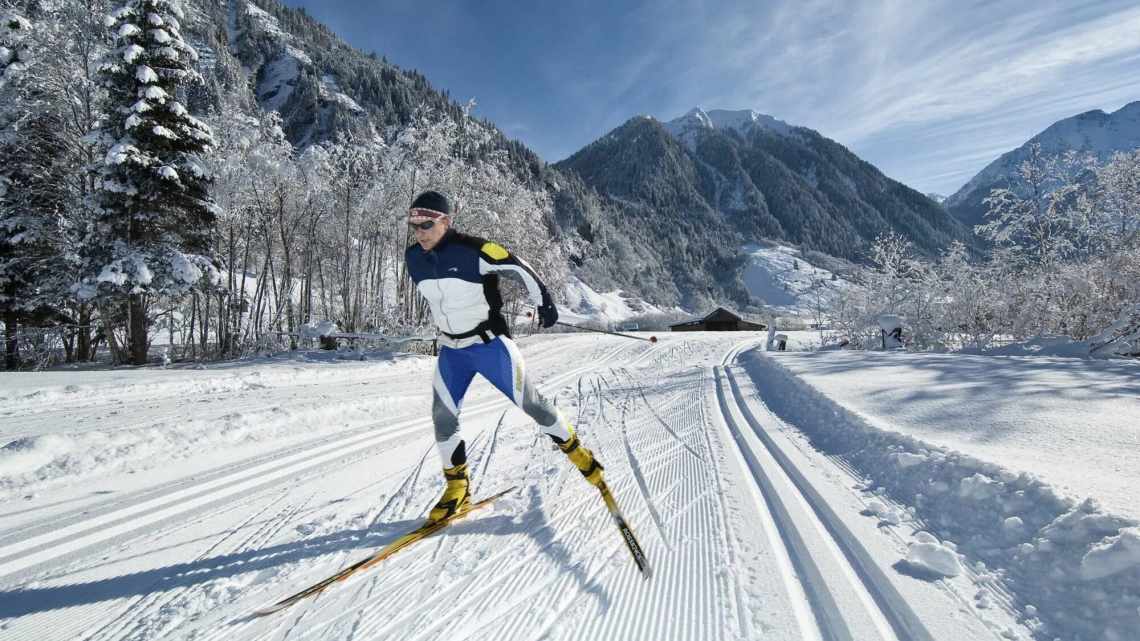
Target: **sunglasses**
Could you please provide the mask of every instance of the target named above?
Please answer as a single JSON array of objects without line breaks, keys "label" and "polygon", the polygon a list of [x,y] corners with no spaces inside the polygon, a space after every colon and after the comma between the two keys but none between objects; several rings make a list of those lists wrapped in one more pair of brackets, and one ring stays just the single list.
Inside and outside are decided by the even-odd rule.
[{"label": "sunglasses", "polygon": [[412,222],[408,222],[409,227],[416,229],[424,231],[432,229],[435,225],[437,221],[429,220],[422,222],[418,223]]}]

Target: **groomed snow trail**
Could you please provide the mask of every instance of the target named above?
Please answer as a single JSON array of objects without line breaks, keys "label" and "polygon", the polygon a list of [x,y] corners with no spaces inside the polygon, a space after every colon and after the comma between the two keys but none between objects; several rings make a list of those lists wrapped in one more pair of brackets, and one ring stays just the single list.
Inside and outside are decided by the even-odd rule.
[{"label": "groomed snow trail", "polygon": [[[522,340],[529,366],[605,465],[607,479],[655,568],[648,582],[637,572],[598,495],[526,417],[481,381],[473,386],[462,413],[476,499],[514,485],[520,488],[489,508],[292,608],[261,619],[249,613],[337,571],[418,524],[438,495],[441,483],[429,418],[429,359],[383,365],[369,386],[367,363],[346,368],[352,387],[319,363],[299,368],[289,386],[270,377],[267,388],[221,394],[220,403],[258,413],[262,399],[294,413],[327,403],[350,404],[369,396],[397,398],[368,421],[339,421],[227,451],[225,441],[206,441],[197,456],[183,456],[177,466],[94,467],[69,484],[67,475],[27,487],[29,497],[0,503],[0,635],[7,641],[406,639],[707,639],[932,640],[996,638],[945,591],[927,590],[919,612],[890,566],[849,524],[859,519],[850,475],[826,486],[768,432],[775,428],[735,378],[733,356],[759,343],[734,334],[698,333],[663,336],[657,345],[609,337],[562,335]],[[102,389],[105,399],[55,397],[49,407],[24,394],[27,406],[0,420],[0,434],[87,434],[93,421],[118,405],[113,390],[150,403],[136,429],[177,430],[186,410],[175,392],[141,396],[142,375],[128,385],[118,380]],[[18,425],[20,415],[35,418],[31,428]]]}]

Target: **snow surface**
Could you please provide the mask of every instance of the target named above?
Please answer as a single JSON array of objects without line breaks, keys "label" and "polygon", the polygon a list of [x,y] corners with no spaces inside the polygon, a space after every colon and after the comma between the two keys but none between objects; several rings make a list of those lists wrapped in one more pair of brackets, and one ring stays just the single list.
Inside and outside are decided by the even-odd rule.
[{"label": "snow surface", "polygon": [[1123,530],[1120,534],[1105,541],[1086,554],[1082,560],[1080,568],[1082,579],[1091,580],[1103,578],[1140,567],[1140,528],[1134,527]]},{"label": "snow surface", "polygon": [[126,38],[135,36],[143,32],[137,25],[126,23],[121,26],[117,32],[117,36],[120,38]]},{"label": "snow surface", "polygon": [[282,31],[276,18],[264,10],[252,3],[244,0],[235,0],[234,7],[244,5],[247,15],[257,26],[268,34],[279,38],[286,37],[289,35]]},{"label": "snow surface", "polygon": [[136,70],[136,77],[137,81],[144,84],[148,84],[158,82],[158,77],[152,68],[146,65],[139,65]]},{"label": "snow surface", "polygon": [[132,64],[136,61],[138,57],[145,53],[145,49],[140,46],[135,44],[130,44],[123,51],[123,58],[126,63]]},{"label": "snow surface", "polygon": [[287,53],[278,57],[263,67],[257,89],[257,94],[262,105],[266,110],[279,110],[287,101],[296,87],[302,66],[301,60],[296,56]]},{"label": "snow surface", "polygon": [[335,77],[329,73],[322,76],[319,87],[319,91],[321,99],[328,101],[336,102],[355,112],[362,113],[365,111],[358,103],[340,89]]},{"label": "snow surface", "polygon": [[883,498],[899,525],[867,519],[860,480],[830,460],[788,447],[786,426],[760,438],[758,397],[744,369],[720,367],[763,338],[755,333],[688,333],[662,336],[657,344],[589,334],[534,336],[520,341],[530,369],[605,464],[606,475],[654,566],[653,579],[641,578],[595,492],[528,419],[479,378],[472,387],[462,415],[476,497],[514,485],[520,488],[481,513],[282,613],[256,619],[250,613],[343,567],[418,523],[439,493],[440,481],[429,416],[433,358],[372,352],[363,360],[342,360],[337,353],[301,353],[205,367],[21,374],[4,380],[0,433],[11,442],[0,461],[0,623],[6,640],[259,639],[263,638],[474,639],[894,639],[899,625],[935,641],[1028,637],[1008,609],[963,607],[983,586],[973,570],[938,581],[892,565],[904,558],[912,514]]},{"label": "snow surface", "polygon": [[911,544],[908,550],[906,561],[909,565],[917,569],[926,571],[939,576],[948,577],[958,576],[962,571],[957,552],[937,542],[916,542]]},{"label": "snow surface", "polygon": [[[641,578],[595,492],[528,419],[480,378],[472,385],[462,416],[476,497],[518,486],[492,507],[282,613],[255,619],[249,613],[336,571],[418,524],[439,493],[441,481],[429,422],[433,358],[380,352],[301,352],[210,366],[22,373],[0,378],[0,524],[0,628],[6,641],[307,638],[428,639],[925,639],[1127,639],[1140,623],[1140,531],[1136,522],[1057,494],[1051,486],[1017,470],[1030,453],[994,462],[913,437],[888,414],[856,413],[843,386],[825,392],[830,375],[864,386],[859,396],[890,396],[898,388],[916,392],[891,404],[922,406],[947,395],[957,403],[928,410],[925,420],[958,431],[972,405],[1002,416],[978,378],[983,371],[1027,408],[1000,435],[1070,419],[1057,376],[1091,386],[1067,400],[1107,415],[1129,412],[1136,393],[1110,401],[1108,389],[1121,384],[1119,363],[1080,361],[1088,370],[1033,369],[1032,363],[1061,359],[999,359],[970,370],[971,356],[955,356],[962,371],[930,355],[879,354],[858,364],[842,353],[760,353],[761,333],[661,334],[657,344],[592,334],[536,335],[519,340],[529,369],[606,466],[606,476],[654,567],[652,580]],[[1036,437],[1073,450],[1064,431],[1037,431]],[[1121,476],[1102,464],[1099,476]],[[1071,466],[1087,464],[1074,451]]]}]

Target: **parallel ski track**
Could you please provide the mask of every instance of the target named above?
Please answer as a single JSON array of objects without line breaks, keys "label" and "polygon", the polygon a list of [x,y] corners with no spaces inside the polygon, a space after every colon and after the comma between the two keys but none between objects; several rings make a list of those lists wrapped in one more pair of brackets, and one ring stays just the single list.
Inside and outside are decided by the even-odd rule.
[{"label": "parallel ski track", "polygon": [[[194,591],[194,587],[188,585],[172,590],[157,589],[133,599],[112,622],[99,628],[89,636],[79,637],[85,641],[121,641],[125,639],[147,640],[154,631],[148,628],[150,612],[159,612],[177,602],[179,598]],[[239,539],[235,535],[254,523],[256,517],[246,520],[209,545],[192,560],[196,562],[219,555],[239,553],[260,548],[293,522],[297,515],[303,511],[313,498],[312,494],[299,503],[286,503],[275,514],[252,527],[252,531]],[[287,497],[290,492],[287,488],[277,497],[271,499],[257,515],[261,516],[281,498]],[[161,579],[155,582],[156,589],[160,586]]]},{"label": "parallel ski track", "polygon": [[[627,461],[629,471],[609,478],[623,478],[622,507],[635,523],[650,560],[661,559],[650,582],[644,582],[636,572],[626,571],[610,577],[614,570],[606,567],[597,576],[606,579],[608,602],[580,590],[554,614],[548,624],[523,638],[539,639],[547,636],[575,640],[604,639],[675,639],[748,638],[744,614],[747,609],[734,573],[721,571],[738,563],[733,547],[730,520],[719,482],[719,472],[707,463],[713,455],[703,403],[704,375],[700,369],[674,371],[666,380],[660,377],[664,360],[672,359],[675,367],[679,352],[694,349],[695,343],[675,343],[645,359],[650,363],[610,374],[616,379],[628,379],[629,383],[610,381],[607,391],[599,389],[601,416],[609,437],[599,442],[607,462]],[[643,410],[643,390],[653,390],[655,405],[671,417],[672,427]],[[581,621],[581,625],[557,632],[558,620]],[[520,614],[503,625],[523,625],[526,618]],[[654,537],[647,526],[655,526],[661,537]],[[609,609],[629,615],[606,616]],[[645,380],[634,380],[633,371]],[[632,613],[653,613],[642,617]]]},{"label": "parallel ski track", "polygon": [[[38,568],[76,556],[113,537],[120,539],[190,512],[211,509],[233,499],[246,496],[303,474],[312,474],[327,466],[341,463],[346,456],[383,446],[401,437],[422,436],[423,427],[430,425],[430,416],[386,425],[375,424],[315,439],[261,456],[222,467],[197,477],[175,481],[156,488],[86,506],[4,534],[0,541],[0,576],[7,581],[29,574]],[[620,343],[600,358],[583,366],[550,378],[541,387],[551,388],[598,368],[636,346]],[[497,398],[464,408],[465,415],[480,414],[499,410],[510,401]]]},{"label": "parallel ski track", "polygon": [[[867,611],[862,617],[865,635],[869,620],[881,638],[908,641],[932,641],[932,637],[877,563],[802,472],[798,469],[749,408],[728,365],[735,359],[739,349],[727,354],[721,367],[715,369],[717,395],[724,422],[732,432],[733,438],[768,506],[783,544],[808,597],[819,633],[824,640],[851,641],[862,638],[851,626],[852,612],[843,613],[836,601],[852,602],[852,588]],[[847,565],[841,574],[825,573],[820,565],[830,560],[814,558],[809,552],[811,542],[822,535],[831,538],[824,543],[842,553],[833,560]],[[804,516],[794,516],[806,508],[810,511],[810,517],[818,521],[820,527],[803,529]],[[773,458],[779,470],[767,469],[759,462]],[[850,579],[855,579],[856,586],[844,585]],[[735,419],[734,412],[742,416],[743,422]]]}]

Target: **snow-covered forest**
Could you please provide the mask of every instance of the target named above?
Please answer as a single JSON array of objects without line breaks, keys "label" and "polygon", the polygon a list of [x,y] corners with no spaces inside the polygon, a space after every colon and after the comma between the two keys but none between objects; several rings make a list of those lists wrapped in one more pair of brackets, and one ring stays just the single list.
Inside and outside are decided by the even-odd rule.
[{"label": "snow-covered forest", "polygon": [[427,104],[417,107],[409,127],[376,126],[297,149],[286,139],[280,114],[250,105],[248,95],[218,89],[218,76],[249,74],[238,60],[217,49],[205,61],[183,35],[181,4],[162,0],[131,0],[122,6],[101,0],[0,0],[0,309],[3,313],[7,366],[63,353],[68,361],[87,361],[103,346],[118,363],[147,361],[148,343],[163,341],[180,357],[230,357],[285,340],[307,322],[334,321],[346,332],[411,330],[425,323],[425,313],[402,271],[402,251],[409,241],[403,211],[416,192],[429,186],[452,194],[459,204],[458,222],[471,234],[489,234],[526,257],[554,287],[564,280],[565,262],[552,236],[551,207],[545,191],[527,185],[490,141],[497,132],[465,111],[459,119]]},{"label": "snow-covered forest", "polygon": [[917,256],[908,242],[895,234],[880,237],[871,249],[872,264],[856,275],[862,287],[845,289],[832,303],[829,316],[837,337],[854,346],[879,345],[879,315],[891,314],[903,317],[910,347],[918,350],[987,349],[1002,340],[1021,341],[1032,337],[1062,336],[1086,342],[1092,352],[1128,354],[1140,353],[1140,201],[1140,150],[1118,153],[1104,165],[1074,152],[1061,157],[1046,155],[1037,144],[1019,168],[1020,183],[990,192],[986,221],[974,229],[993,249],[984,257],[973,255],[966,245],[955,242],[933,261]]}]

